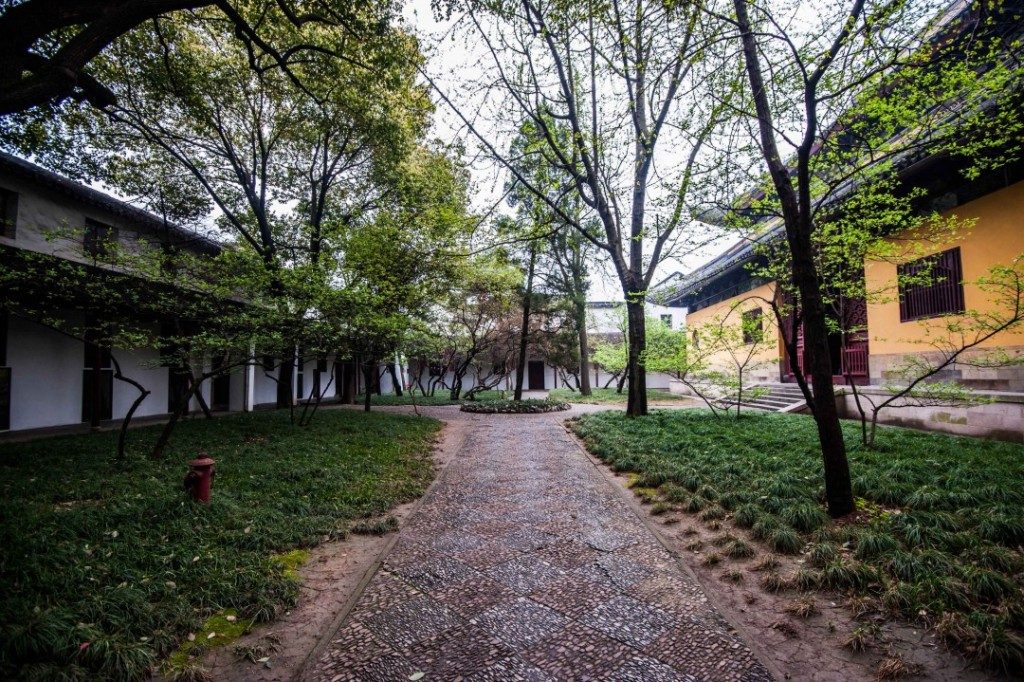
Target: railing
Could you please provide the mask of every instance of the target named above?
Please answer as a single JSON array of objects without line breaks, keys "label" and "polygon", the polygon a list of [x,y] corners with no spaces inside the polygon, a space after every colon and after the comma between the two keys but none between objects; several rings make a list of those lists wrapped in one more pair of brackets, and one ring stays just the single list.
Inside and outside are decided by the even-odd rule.
[{"label": "railing", "polygon": [[868,376],[868,350],[866,346],[854,346],[842,348],[842,369],[844,375],[859,376]]}]

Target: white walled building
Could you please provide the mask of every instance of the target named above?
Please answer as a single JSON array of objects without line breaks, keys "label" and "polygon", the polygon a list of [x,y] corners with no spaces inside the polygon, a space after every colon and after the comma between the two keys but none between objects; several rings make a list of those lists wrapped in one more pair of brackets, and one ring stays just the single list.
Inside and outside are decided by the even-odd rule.
[{"label": "white walled building", "polygon": [[[170,368],[160,362],[159,352],[154,348],[102,349],[0,308],[0,432],[64,429],[75,430],[122,420],[139,393],[132,385],[113,379],[112,358],[121,364],[122,371],[150,391],[133,417],[140,420],[165,418],[172,410],[181,387]],[[90,265],[90,238],[113,238],[123,247],[135,249],[172,247],[212,258],[222,247],[215,241],[165,221],[155,215],[18,158],[0,152],[0,267],[10,267],[19,249]],[[213,411],[242,411],[277,406],[278,400],[273,359],[266,363],[254,362],[202,384],[199,393]],[[334,357],[306,359],[293,370],[292,400],[307,400],[318,385],[332,397],[341,393],[339,382],[330,383]],[[380,382],[384,392],[393,389],[387,375]],[[63,314],[78,315],[89,312],[70,309]],[[193,400],[190,409],[200,409],[199,398]]]}]

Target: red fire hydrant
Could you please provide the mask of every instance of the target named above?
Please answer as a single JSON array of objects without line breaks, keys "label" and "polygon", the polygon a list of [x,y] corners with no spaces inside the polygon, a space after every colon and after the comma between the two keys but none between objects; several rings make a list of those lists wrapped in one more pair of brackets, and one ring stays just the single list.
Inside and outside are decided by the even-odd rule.
[{"label": "red fire hydrant", "polygon": [[184,480],[184,487],[193,499],[202,503],[207,503],[210,497],[212,481],[214,474],[214,460],[205,453],[201,453],[199,457],[189,462],[190,469]]}]

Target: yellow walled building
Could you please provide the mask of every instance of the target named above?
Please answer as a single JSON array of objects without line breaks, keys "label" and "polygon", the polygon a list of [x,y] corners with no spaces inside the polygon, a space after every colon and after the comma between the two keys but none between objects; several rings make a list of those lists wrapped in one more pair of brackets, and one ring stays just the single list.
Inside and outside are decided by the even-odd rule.
[{"label": "yellow walled building", "polygon": [[[755,382],[778,381],[780,361],[784,353],[775,316],[770,306],[776,292],[775,282],[758,285],[746,292],[707,305],[687,314],[687,326],[691,333],[691,343],[699,343],[700,330],[725,325],[733,328],[732,338],[742,342],[742,322],[745,316],[755,315],[759,319],[763,341],[756,343],[752,338],[749,350],[752,354],[746,373]],[[728,371],[734,368],[735,362],[727,350],[718,350],[707,359],[714,368]],[[742,359],[744,349],[736,348]]]},{"label": "yellow walled building", "polygon": [[[949,337],[948,324],[966,319],[962,313],[971,311],[1006,315],[993,295],[976,285],[996,265],[1010,266],[1018,256],[1024,259],[1024,178],[1019,163],[1016,168],[942,193],[939,201],[953,205],[941,214],[954,215],[966,225],[945,241],[926,240],[905,234],[892,235],[892,244],[907,244],[901,254],[894,249],[884,260],[868,260],[864,265],[866,291],[872,292],[866,304],[853,302],[842,315],[849,321],[849,309],[854,311],[856,333],[834,334],[830,341],[835,383],[882,384],[890,377],[886,372],[909,356],[935,354]],[[706,325],[739,324],[743,314],[760,307],[765,341],[756,351],[754,367],[749,373],[752,382],[791,382],[796,381],[769,303],[776,294],[776,284],[750,276],[749,267],[759,257],[749,241],[742,241],[684,278],[665,298],[667,304],[687,306],[687,326],[692,333]],[[937,378],[959,381],[974,388],[999,391],[1024,391],[1024,365],[986,368],[958,362]],[[997,334],[963,359],[998,349],[1012,355],[1024,355],[1024,327]],[[914,267],[925,258],[934,265],[937,281],[933,286],[898,287],[897,269]],[[731,359],[722,351],[709,358],[716,368],[730,370]]]},{"label": "yellow walled building", "polygon": [[[948,323],[964,319],[957,312],[972,311],[1006,317],[1005,302],[993,290],[986,291],[976,283],[996,265],[1011,265],[1016,258],[1024,259],[1024,182],[1016,182],[944,212],[968,221],[967,225],[956,233],[955,238],[940,242],[914,241],[910,260],[888,259],[865,262],[864,272],[867,291],[880,293],[866,304],[870,351],[870,374],[874,384],[885,379],[887,369],[911,354],[926,354],[939,352],[935,347],[949,337]],[[951,290],[948,295],[921,306],[920,310],[908,309],[906,291],[902,295],[896,290],[897,268],[924,256],[948,262],[954,274],[938,287]],[[962,364],[951,370],[953,377],[976,387],[1000,390],[1024,390],[1024,371],[1020,368],[980,369]],[[1024,353],[1024,327],[1005,331],[979,344],[977,354],[1001,348],[1010,354]]]}]

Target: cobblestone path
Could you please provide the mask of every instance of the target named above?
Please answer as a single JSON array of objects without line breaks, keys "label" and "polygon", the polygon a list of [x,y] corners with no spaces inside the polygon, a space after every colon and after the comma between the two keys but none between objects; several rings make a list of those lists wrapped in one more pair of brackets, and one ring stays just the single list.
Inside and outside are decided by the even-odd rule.
[{"label": "cobblestone path", "polygon": [[676,564],[613,486],[576,447],[562,425],[563,415],[477,417],[460,451],[417,512],[310,674],[314,680],[617,680],[769,680],[770,674],[713,608],[696,581]]}]

